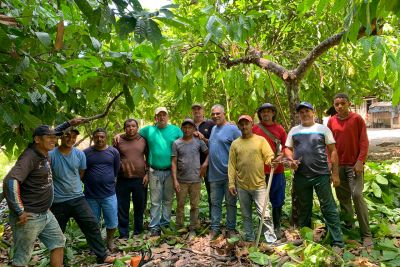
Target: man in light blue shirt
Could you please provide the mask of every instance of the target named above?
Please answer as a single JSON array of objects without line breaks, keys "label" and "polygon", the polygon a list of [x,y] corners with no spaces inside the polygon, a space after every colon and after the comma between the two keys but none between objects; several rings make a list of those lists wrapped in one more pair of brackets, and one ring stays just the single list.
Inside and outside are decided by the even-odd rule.
[{"label": "man in light blue shirt", "polygon": [[211,228],[210,237],[215,238],[219,233],[222,214],[222,202],[225,196],[227,211],[226,223],[227,233],[228,238],[236,233],[236,219],[237,205],[236,207],[237,198],[229,193],[228,184],[228,168],[229,152],[231,144],[234,140],[241,136],[241,132],[236,125],[228,123],[225,118],[224,106],[217,104],[212,107],[211,112],[211,116],[216,125],[212,129],[210,137],[208,141],[209,149],[208,163],[209,167],[208,172],[208,178],[210,183],[211,199]]},{"label": "man in light blue shirt", "polygon": [[54,192],[54,200],[51,209],[59,224],[62,231],[65,232],[67,224],[70,218],[74,218],[85,236],[89,246],[97,256],[97,263],[112,263],[116,257],[107,256],[107,252],[101,236],[100,228],[97,220],[87,202],[83,193],[81,179],[86,168],[86,158],[84,153],[73,146],[79,133],[77,129],[69,128],[61,138],[61,145],[49,152],[53,176]]}]

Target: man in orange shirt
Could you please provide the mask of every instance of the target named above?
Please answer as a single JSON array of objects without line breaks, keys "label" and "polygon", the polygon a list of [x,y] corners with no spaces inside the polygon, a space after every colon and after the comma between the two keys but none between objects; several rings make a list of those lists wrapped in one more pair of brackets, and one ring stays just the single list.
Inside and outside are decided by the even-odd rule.
[{"label": "man in orange shirt", "polygon": [[364,179],[363,178],[364,166],[367,156],[369,143],[365,123],[361,116],[349,110],[351,104],[347,95],[342,93],[337,93],[334,98],[334,106],[337,114],[331,117],[328,122],[328,126],[331,130],[336,141],[336,147],[339,159],[339,166],[340,186],[335,188],[337,197],[340,203],[341,210],[345,217],[346,225],[352,227],[354,214],[353,207],[353,203],[359,224],[364,246],[370,250],[373,244],[371,232],[369,227],[368,212],[368,208],[363,196]]}]

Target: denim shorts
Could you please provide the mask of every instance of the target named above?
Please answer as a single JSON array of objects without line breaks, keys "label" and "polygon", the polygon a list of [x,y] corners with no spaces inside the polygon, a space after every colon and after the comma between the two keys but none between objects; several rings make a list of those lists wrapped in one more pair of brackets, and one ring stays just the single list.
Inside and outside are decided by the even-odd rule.
[{"label": "denim shorts", "polygon": [[104,198],[98,199],[90,198],[86,198],[87,201],[99,223],[101,218],[101,214],[103,214],[104,222],[107,229],[112,229],[117,228],[118,224],[118,215],[117,198],[115,193],[114,195]]},{"label": "denim shorts", "polygon": [[31,217],[29,217],[27,223],[23,225],[17,225],[18,217],[15,213],[10,213],[9,219],[13,234],[13,265],[22,266],[28,265],[33,251],[35,242],[37,238],[46,246],[49,251],[58,248],[64,248],[66,239],[56,219],[50,211],[42,213],[31,213]]}]

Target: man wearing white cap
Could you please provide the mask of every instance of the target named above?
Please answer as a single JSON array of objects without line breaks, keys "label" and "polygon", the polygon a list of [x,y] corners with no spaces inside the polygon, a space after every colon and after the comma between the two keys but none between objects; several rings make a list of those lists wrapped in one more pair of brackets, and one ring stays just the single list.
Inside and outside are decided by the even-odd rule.
[{"label": "man wearing white cap", "polygon": [[149,150],[149,156],[148,163],[150,164],[149,173],[149,182],[151,193],[151,207],[150,211],[151,219],[149,226],[152,236],[159,236],[161,227],[168,227],[170,222],[173,197],[174,195],[174,188],[171,173],[172,145],[174,141],[183,136],[181,129],[174,125],[168,124],[168,110],[164,107],[158,107],[155,111],[155,116],[156,124],[142,128],[139,133],[146,139]]}]

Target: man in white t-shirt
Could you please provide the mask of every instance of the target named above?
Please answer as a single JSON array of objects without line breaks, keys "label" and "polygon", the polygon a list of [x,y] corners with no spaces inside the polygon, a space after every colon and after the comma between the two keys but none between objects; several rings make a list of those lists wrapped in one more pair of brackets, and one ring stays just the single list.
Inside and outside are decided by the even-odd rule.
[{"label": "man in white t-shirt", "polygon": [[[299,115],[301,121],[300,125],[294,127],[289,131],[286,143],[287,150],[285,152],[286,156],[293,161],[291,168],[295,169],[293,185],[294,189],[297,193],[299,201],[299,217],[298,219],[299,227],[311,227],[311,220],[313,200],[313,190],[314,188],[320,203],[320,207],[328,229],[332,238],[332,245],[340,248],[344,246],[342,232],[340,228],[339,214],[334,200],[330,184],[332,182],[334,187],[338,186],[340,182],[338,170],[338,158],[335,146],[335,141],[329,128],[321,124],[315,123],[315,114],[313,106],[307,102],[301,102],[296,109]],[[331,170],[328,165],[327,150],[332,164]]]}]

